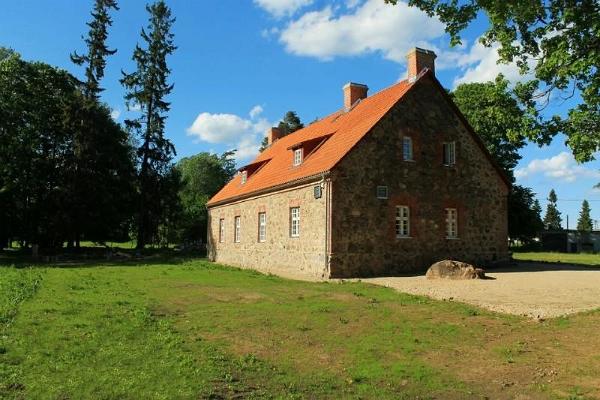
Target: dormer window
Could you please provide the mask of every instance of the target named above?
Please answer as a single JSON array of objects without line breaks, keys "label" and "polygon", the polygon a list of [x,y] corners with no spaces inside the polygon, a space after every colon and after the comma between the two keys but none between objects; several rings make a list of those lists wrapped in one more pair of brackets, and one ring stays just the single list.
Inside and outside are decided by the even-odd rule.
[{"label": "dormer window", "polygon": [[298,166],[302,163],[303,159],[303,150],[302,148],[298,148],[294,150],[294,155],[293,164],[294,166]]},{"label": "dormer window", "polygon": [[245,170],[241,172],[241,184],[245,184],[247,180],[248,174],[246,170]]}]

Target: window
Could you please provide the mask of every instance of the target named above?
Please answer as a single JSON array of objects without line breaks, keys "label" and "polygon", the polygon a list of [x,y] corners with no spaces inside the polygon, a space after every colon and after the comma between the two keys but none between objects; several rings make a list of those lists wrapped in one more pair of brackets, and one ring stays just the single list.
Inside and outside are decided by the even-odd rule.
[{"label": "window", "polygon": [[396,206],[396,235],[398,238],[403,237],[410,237],[410,210],[408,206]]},{"label": "window", "polygon": [[413,151],[412,138],[404,135],[403,140],[403,160],[408,161],[412,161],[413,159]]},{"label": "window", "polygon": [[241,226],[241,218],[240,216],[236,216],[234,222],[234,242],[240,242]]},{"label": "window", "polygon": [[294,208],[290,208],[290,236],[293,237],[299,237],[300,235],[300,208],[298,207],[292,207]]},{"label": "window", "polygon": [[241,177],[241,183],[244,184],[246,183],[247,179],[247,172],[245,169],[243,172],[242,170]]},{"label": "window", "polygon": [[224,242],[225,234],[225,221],[222,217],[219,221],[219,242]]},{"label": "window", "polygon": [[446,208],[446,232],[447,238],[458,238],[458,217],[457,210],[453,208]]},{"label": "window", "polygon": [[294,150],[294,156],[293,165],[295,166],[299,166],[302,162],[303,156],[303,152],[302,148],[299,148]]},{"label": "window", "polygon": [[448,142],[443,144],[443,164],[447,166],[451,166],[455,165],[456,161],[455,148],[455,142]]},{"label": "window", "polygon": [[261,242],[265,242],[266,240],[266,213],[261,211],[258,215],[258,241]]},{"label": "window", "polygon": [[386,186],[377,186],[377,189],[376,194],[378,199],[387,199],[388,197],[388,187]]}]

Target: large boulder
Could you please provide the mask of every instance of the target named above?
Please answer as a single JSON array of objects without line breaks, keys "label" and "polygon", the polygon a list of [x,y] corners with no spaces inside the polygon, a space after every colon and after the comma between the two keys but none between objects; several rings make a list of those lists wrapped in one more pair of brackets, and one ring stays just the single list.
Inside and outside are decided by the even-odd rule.
[{"label": "large boulder", "polygon": [[451,279],[455,280],[472,279],[481,279],[485,278],[485,273],[483,269],[477,268],[470,264],[458,261],[450,260],[444,260],[435,263],[427,270],[426,275],[427,279]]}]

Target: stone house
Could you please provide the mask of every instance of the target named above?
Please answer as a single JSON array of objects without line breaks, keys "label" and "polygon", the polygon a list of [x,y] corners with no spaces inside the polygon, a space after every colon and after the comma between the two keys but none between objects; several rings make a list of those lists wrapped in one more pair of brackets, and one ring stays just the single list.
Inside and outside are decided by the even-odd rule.
[{"label": "stone house", "polygon": [[371,96],[367,96],[367,86],[350,82],[343,87],[343,108],[283,138],[274,127],[268,134],[269,146],[251,163],[239,169],[239,173],[208,202],[209,219],[208,240],[209,257],[217,262],[281,273],[299,273],[328,278],[374,276],[424,270],[435,261],[450,258],[485,266],[508,260],[507,197],[510,183],[435,77],[434,68],[435,53],[417,48],[408,53],[408,78]]}]

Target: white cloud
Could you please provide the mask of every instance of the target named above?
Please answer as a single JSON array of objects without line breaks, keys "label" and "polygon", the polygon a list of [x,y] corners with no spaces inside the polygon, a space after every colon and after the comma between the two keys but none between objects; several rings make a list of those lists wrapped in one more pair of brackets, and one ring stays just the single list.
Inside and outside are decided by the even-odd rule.
[{"label": "white cloud", "polygon": [[293,15],[298,10],[311,4],[314,0],[254,0],[254,3],[272,15],[277,18],[281,18],[287,16]]},{"label": "white cloud", "polygon": [[257,155],[261,141],[265,135],[268,128],[274,125],[265,118],[257,118],[263,111],[262,107],[258,105],[249,111],[250,119],[247,119],[234,114],[220,113],[213,114],[206,112],[200,113],[196,118],[190,127],[187,128],[187,135],[194,136],[199,140],[215,144],[224,144],[237,149],[236,158],[239,160],[245,160],[250,159]]},{"label": "white cloud", "polygon": [[121,114],[121,110],[119,109],[112,109],[112,110],[110,114],[111,118],[116,121],[118,120]]},{"label": "white cloud", "polygon": [[[510,81],[515,82],[528,77],[521,76],[518,68],[515,63],[507,64],[497,64],[499,58],[498,51],[498,44],[491,47],[486,47],[477,40],[470,49],[468,53],[464,53],[458,56],[456,60],[458,66],[464,71],[462,75],[458,77],[454,80],[454,86],[464,83],[493,81],[500,72]],[[533,62],[531,62],[529,67],[533,67]]]},{"label": "white cloud", "polygon": [[249,115],[251,119],[254,119],[264,111],[263,107],[259,105],[256,105],[250,110]]},{"label": "white cloud", "polygon": [[289,23],[280,33],[280,41],[288,52],[295,55],[315,57],[322,60],[330,60],[339,56],[352,56],[380,52],[384,58],[404,64],[406,52],[416,46],[437,50],[430,41],[444,35],[444,27],[436,18],[431,18],[415,7],[409,7],[405,2],[400,2],[395,6],[388,5],[381,0],[368,0],[362,4],[343,13],[338,12],[329,6],[319,11],[307,12],[296,20]]},{"label": "white cloud", "polygon": [[240,137],[245,133],[251,131],[252,125],[250,121],[233,114],[213,114],[204,112],[199,114],[191,126],[187,130],[188,135],[193,135],[204,141],[211,143],[229,143]]},{"label": "white cloud", "polygon": [[544,177],[567,182],[573,182],[579,178],[589,178],[600,179],[600,171],[587,168],[577,163],[574,159],[571,153],[564,151],[553,157],[544,159],[533,159],[526,167],[520,168],[515,170],[515,177],[520,180],[528,178],[533,175],[542,174]]}]

